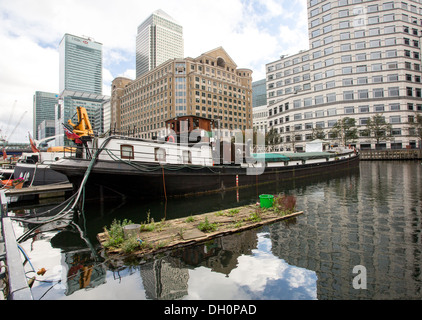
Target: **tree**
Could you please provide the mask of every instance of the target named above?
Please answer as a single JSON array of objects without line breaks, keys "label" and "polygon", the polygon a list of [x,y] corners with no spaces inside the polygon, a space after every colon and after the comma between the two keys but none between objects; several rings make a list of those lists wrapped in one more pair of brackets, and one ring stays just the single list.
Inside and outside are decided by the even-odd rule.
[{"label": "tree", "polygon": [[412,122],[410,119],[409,122],[411,123],[409,129],[409,134],[415,136],[418,140],[419,138],[419,144],[421,147],[422,137],[422,114],[416,113],[414,117],[412,117]]},{"label": "tree", "polygon": [[377,114],[368,120],[366,126],[370,136],[376,140],[376,146],[378,146],[381,139],[382,140],[386,140],[391,139],[391,131],[392,125],[388,123],[386,123],[385,118],[385,117],[379,114]]},{"label": "tree", "polygon": [[267,146],[270,146],[278,144],[279,140],[279,136],[277,132],[274,128],[271,128],[266,134],[265,138],[265,142]]},{"label": "tree", "polygon": [[312,138],[313,140],[320,139],[324,139],[326,135],[324,131],[321,127],[317,127],[312,129]]},{"label": "tree", "polygon": [[330,136],[333,138],[338,138],[341,143],[345,146],[348,145],[348,142],[354,142],[358,137],[356,125],[356,121],[354,118],[346,117],[337,121],[330,131]]}]

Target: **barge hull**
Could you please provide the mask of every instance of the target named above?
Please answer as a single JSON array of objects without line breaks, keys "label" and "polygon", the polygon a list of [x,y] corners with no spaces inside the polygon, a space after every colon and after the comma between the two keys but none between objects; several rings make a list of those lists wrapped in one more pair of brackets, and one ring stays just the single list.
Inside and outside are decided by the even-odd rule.
[{"label": "barge hull", "polygon": [[[160,198],[215,192],[290,179],[298,179],[352,169],[359,166],[359,156],[352,156],[343,159],[323,162],[288,166],[266,167],[262,174],[254,175],[248,175],[246,169],[239,166],[219,166],[207,167],[187,166],[161,165],[156,163],[142,164],[142,168],[137,167],[135,163],[129,164],[125,162],[107,161],[100,161],[93,166],[86,183],[86,197],[91,198],[100,198],[111,195],[116,195],[134,198],[140,198],[149,197]],[[61,163],[52,165],[52,169],[61,172],[67,176],[77,190],[91,161],[81,159],[77,161],[71,160],[72,166],[66,164],[66,158]]]}]

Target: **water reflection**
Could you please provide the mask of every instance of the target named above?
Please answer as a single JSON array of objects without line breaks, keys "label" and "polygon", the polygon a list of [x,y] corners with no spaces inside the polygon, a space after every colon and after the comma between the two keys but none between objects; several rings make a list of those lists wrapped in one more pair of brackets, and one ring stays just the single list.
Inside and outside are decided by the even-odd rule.
[{"label": "water reflection", "polygon": [[208,243],[173,252],[168,256],[145,263],[140,266],[140,272],[147,299],[287,299],[316,299],[316,277],[315,272],[290,265],[271,253],[271,242],[268,231],[249,231],[216,239]]},{"label": "water reflection", "polygon": [[[35,282],[32,290],[35,298],[50,299],[416,299],[422,299],[421,251],[422,209],[422,191],[420,187],[422,166],[415,162],[362,162],[359,170],[346,174],[268,185],[239,190],[239,203],[236,191],[185,199],[174,199],[166,204],[161,202],[112,204],[97,209],[94,204],[86,204],[85,218],[59,230],[46,230],[23,243],[36,269],[43,267],[47,269],[45,276],[39,278],[48,282]],[[164,216],[169,219],[222,209],[255,202],[259,193],[293,193],[297,198],[298,209],[305,212],[295,220],[273,224],[266,227],[216,239],[201,245],[171,252],[147,261],[136,261],[115,264],[103,257],[94,236],[115,219],[131,219],[136,222],[145,221],[147,211],[158,221]],[[353,268],[358,264],[367,269],[367,290],[353,289]],[[16,223],[22,234],[27,226]]]}]

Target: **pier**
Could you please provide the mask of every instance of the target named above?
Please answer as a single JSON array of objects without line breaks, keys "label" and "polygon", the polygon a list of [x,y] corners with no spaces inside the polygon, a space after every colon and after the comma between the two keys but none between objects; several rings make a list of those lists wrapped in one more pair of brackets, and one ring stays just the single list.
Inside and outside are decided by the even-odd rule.
[{"label": "pier", "polygon": [[64,195],[65,193],[73,190],[73,186],[70,182],[65,184],[56,184],[37,186],[32,186],[19,189],[9,189],[4,191],[5,197],[28,196],[36,196],[44,198]]},{"label": "pier", "polygon": [[1,281],[4,281],[7,287],[8,300],[33,300],[32,294],[30,290],[25,272],[23,263],[13,228],[12,221],[7,215],[8,206],[7,205],[7,200],[5,195],[5,191],[0,191],[1,218],[0,223],[1,232],[0,241],[0,251]]},{"label": "pier", "polygon": [[360,160],[364,161],[366,160],[370,161],[375,160],[418,160],[422,159],[422,150],[416,149],[400,149],[394,150],[393,148],[388,150],[360,150]]}]

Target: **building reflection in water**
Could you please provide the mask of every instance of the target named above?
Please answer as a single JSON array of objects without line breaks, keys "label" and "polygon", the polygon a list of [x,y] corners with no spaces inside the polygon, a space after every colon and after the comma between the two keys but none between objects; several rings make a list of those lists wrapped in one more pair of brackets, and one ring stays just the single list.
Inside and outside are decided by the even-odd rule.
[{"label": "building reflection in water", "polygon": [[[283,260],[271,254],[271,243],[268,228],[264,227],[258,229],[246,231],[232,235],[217,238],[208,242],[186,248],[173,251],[163,258],[148,262],[140,266],[142,279],[147,299],[176,299],[189,298],[234,299],[238,298],[257,299],[265,298],[274,299],[281,296],[287,299],[299,298],[316,299],[316,284],[317,278],[314,272],[289,265]],[[223,278],[219,277],[219,273]]]},{"label": "building reflection in water", "polygon": [[[311,184],[295,185],[294,192],[297,197],[298,209],[306,212],[297,219],[297,223],[276,223],[262,229],[253,230],[219,238],[204,245],[192,247],[176,251],[163,262],[154,262],[156,266],[165,266],[156,268],[153,275],[154,279],[153,285],[144,284],[150,298],[158,299],[167,297],[171,288],[181,296],[192,296],[193,278],[201,267],[223,275],[231,281],[236,273],[246,269],[244,265],[249,258],[260,254],[260,241],[266,237],[270,240],[266,250],[279,264],[282,260],[287,264],[313,273],[315,281],[315,298],[323,300],[346,299],[420,299],[422,295],[421,228],[422,230],[420,183],[414,183],[422,179],[422,168],[411,163],[396,164],[384,163],[362,163],[360,172]],[[353,287],[353,268],[359,264],[367,269],[367,290],[358,290]],[[259,299],[271,297],[269,290],[277,290],[270,279],[266,282],[264,291],[257,295],[251,295],[246,297]],[[253,270],[249,277],[264,276],[265,270]],[[295,297],[294,293],[286,298],[280,290],[274,297],[279,299]],[[285,285],[278,278],[277,286]],[[210,279],[204,279],[203,283],[209,285]],[[176,284],[181,284],[178,290],[173,289]],[[301,297],[312,298],[312,293]],[[160,290],[155,289],[159,282]],[[282,276],[274,275],[274,279]],[[219,297],[217,292],[213,298]],[[247,277],[243,282],[248,283]]]}]

